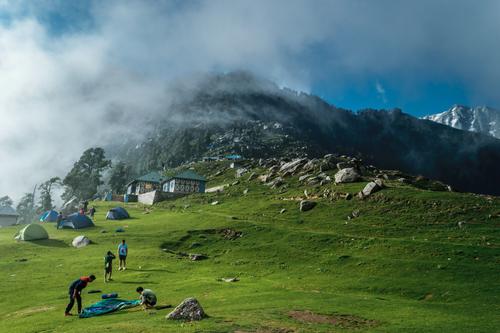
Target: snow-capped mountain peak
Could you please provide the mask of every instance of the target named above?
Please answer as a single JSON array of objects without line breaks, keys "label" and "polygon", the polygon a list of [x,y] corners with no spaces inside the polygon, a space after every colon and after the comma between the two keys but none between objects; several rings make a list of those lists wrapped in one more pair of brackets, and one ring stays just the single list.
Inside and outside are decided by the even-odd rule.
[{"label": "snow-capped mountain peak", "polygon": [[466,106],[458,105],[454,105],[447,111],[440,113],[423,117],[425,119],[433,121],[459,129],[469,131],[477,132],[493,136],[500,139],[500,111],[486,106],[480,106],[471,108]]}]

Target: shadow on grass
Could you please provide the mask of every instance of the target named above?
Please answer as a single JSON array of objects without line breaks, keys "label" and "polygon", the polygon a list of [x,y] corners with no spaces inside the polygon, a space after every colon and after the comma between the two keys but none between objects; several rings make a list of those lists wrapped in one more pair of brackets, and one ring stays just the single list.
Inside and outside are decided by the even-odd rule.
[{"label": "shadow on grass", "polygon": [[49,247],[57,247],[62,248],[69,247],[69,245],[64,242],[65,241],[54,239],[49,239],[45,240],[39,240],[31,241],[31,243],[33,243],[37,245]]}]

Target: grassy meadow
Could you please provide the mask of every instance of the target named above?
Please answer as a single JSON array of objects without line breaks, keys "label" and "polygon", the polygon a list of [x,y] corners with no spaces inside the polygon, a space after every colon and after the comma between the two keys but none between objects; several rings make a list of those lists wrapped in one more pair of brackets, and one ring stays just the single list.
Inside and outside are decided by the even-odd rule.
[{"label": "grassy meadow", "polygon": [[[12,237],[22,226],[0,228],[0,332],[252,332],[275,333],[310,332],[500,332],[500,198],[467,194],[427,191],[389,182],[387,188],[364,200],[329,199],[320,196],[324,190],[357,193],[367,182],[317,187],[302,187],[296,178],[287,179],[288,188],[272,189],[244,176],[239,183],[228,187],[223,193],[198,194],[148,207],[134,203],[93,202],[97,209],[94,228],[79,230],[56,230],[53,223],[44,224],[51,240],[32,242],[16,242]],[[91,273],[99,278],[82,293],[84,306],[100,300],[100,294],[87,294],[88,290],[98,289],[104,292],[116,292],[124,299],[137,299],[135,288],[140,285],[157,293],[160,305],[176,305],[188,297],[196,297],[210,317],[199,322],[177,322],[164,319],[171,309],[144,311],[136,308],[88,319],[62,316],[68,300],[68,286],[74,279]],[[113,281],[105,284],[103,280],[103,258],[108,249],[115,253],[122,237],[129,243],[128,271],[117,271],[118,261],[114,262]],[[106,210],[118,205],[124,206],[133,218],[121,221],[105,221]],[[299,212],[297,197],[302,196],[305,188],[318,204],[312,211]],[[234,182],[234,170],[229,170],[211,181],[210,186]],[[72,238],[85,234],[94,243],[81,249],[71,247]],[[176,254],[181,253],[203,253],[208,259],[195,262]],[[228,228],[242,233],[242,237],[227,240],[220,231]],[[237,277],[239,282],[222,282],[217,279]],[[355,210],[359,210],[359,217],[346,219]],[[119,227],[126,229],[122,234],[114,232]],[[465,220],[462,229],[456,224]]]}]

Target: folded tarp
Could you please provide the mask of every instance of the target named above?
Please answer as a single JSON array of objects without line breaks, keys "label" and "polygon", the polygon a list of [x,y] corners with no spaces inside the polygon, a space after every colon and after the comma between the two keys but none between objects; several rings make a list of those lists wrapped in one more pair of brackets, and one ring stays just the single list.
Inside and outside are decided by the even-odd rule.
[{"label": "folded tarp", "polygon": [[109,298],[111,299],[106,299],[98,302],[86,308],[85,307],[79,317],[82,318],[88,318],[92,317],[106,314],[114,312],[120,310],[134,307],[140,305],[140,300],[124,300],[113,298]]}]

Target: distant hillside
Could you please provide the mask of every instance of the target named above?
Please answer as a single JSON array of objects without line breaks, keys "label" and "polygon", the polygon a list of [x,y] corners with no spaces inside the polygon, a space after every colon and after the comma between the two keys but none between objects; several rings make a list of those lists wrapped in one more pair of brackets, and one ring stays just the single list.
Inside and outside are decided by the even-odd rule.
[{"label": "distant hillside", "polygon": [[163,106],[165,111],[155,119],[153,128],[144,141],[138,142],[130,141],[112,148],[112,154],[132,165],[137,173],[160,168],[164,165],[174,166],[208,156],[230,153],[237,153],[246,157],[303,156],[315,157],[330,153],[346,154],[358,157],[380,168],[395,169],[443,181],[458,190],[494,194],[500,194],[500,175],[497,171],[500,165],[500,140],[480,134],[461,131],[429,121],[415,118],[398,110],[385,111],[367,110],[356,113],[332,106],[315,96],[280,88],[271,82],[259,79],[243,72],[208,76],[194,84],[179,84],[173,88],[175,98],[171,104]]},{"label": "distant hillside", "polygon": [[439,123],[463,130],[471,131],[493,136],[493,137],[500,138],[500,110],[498,110],[483,106],[471,108],[465,106],[455,105],[447,111],[441,113],[423,117],[423,119],[431,120]]}]

